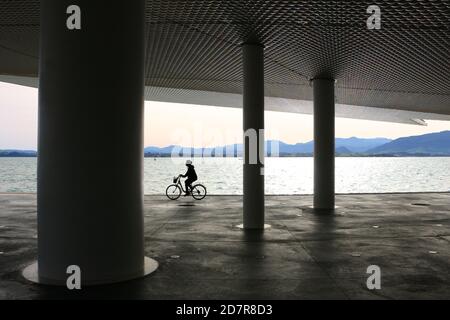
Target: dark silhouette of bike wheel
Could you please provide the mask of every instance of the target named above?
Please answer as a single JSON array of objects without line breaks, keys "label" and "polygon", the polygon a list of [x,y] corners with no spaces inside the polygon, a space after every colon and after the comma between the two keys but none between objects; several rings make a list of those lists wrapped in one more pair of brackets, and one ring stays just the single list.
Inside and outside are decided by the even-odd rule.
[{"label": "dark silhouette of bike wheel", "polygon": [[199,184],[198,184],[194,186],[193,185],[191,192],[192,195],[194,199],[199,200],[203,199],[206,195],[206,189],[203,185]]},{"label": "dark silhouette of bike wheel", "polygon": [[171,200],[175,200],[179,198],[181,194],[181,190],[179,186],[175,184],[170,184],[166,189],[166,196]]}]

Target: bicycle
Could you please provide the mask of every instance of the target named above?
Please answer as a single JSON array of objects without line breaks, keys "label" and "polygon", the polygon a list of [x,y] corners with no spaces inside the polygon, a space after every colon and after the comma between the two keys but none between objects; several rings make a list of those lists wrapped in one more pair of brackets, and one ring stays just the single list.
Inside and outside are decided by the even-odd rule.
[{"label": "bicycle", "polygon": [[[182,192],[186,192],[185,191],[181,182],[181,175],[177,176],[179,177],[174,177],[173,180],[173,184],[170,184],[166,189],[166,196],[171,200],[176,200],[180,197]],[[206,192],[206,187],[201,184],[196,184],[190,187],[192,192],[190,192],[192,196],[195,200],[201,200],[206,196],[207,190]]]}]

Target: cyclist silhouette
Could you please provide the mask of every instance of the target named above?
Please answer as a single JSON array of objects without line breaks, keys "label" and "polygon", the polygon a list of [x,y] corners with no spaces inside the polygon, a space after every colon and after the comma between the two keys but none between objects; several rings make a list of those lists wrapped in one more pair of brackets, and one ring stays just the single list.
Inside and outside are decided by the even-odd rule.
[{"label": "cyclist silhouette", "polygon": [[187,168],[188,166],[187,172],[183,175],[179,175],[184,178],[188,177],[187,178],[185,181],[185,189],[186,187],[185,196],[186,196],[190,194],[191,186],[192,183],[197,180],[197,175],[191,160],[187,160],[186,163]]}]

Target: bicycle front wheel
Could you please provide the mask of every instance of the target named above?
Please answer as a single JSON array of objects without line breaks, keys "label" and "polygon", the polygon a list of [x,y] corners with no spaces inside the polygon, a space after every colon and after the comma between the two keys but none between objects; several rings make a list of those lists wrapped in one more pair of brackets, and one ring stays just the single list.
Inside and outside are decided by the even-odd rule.
[{"label": "bicycle front wheel", "polygon": [[206,195],[207,192],[205,187],[203,185],[199,184],[198,184],[194,186],[193,185],[191,192],[194,199],[199,200],[203,199]]},{"label": "bicycle front wheel", "polygon": [[170,184],[166,189],[166,196],[171,200],[175,200],[179,198],[181,194],[181,190],[179,186],[175,184]]}]

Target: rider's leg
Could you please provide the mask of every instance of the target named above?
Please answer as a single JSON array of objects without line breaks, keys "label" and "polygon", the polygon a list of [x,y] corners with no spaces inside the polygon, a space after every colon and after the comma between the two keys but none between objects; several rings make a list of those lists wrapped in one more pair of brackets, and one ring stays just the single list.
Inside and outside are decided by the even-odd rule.
[{"label": "rider's leg", "polygon": [[191,190],[191,183],[194,181],[192,180],[188,178],[188,179],[185,180],[185,190],[186,194],[189,194]]}]

